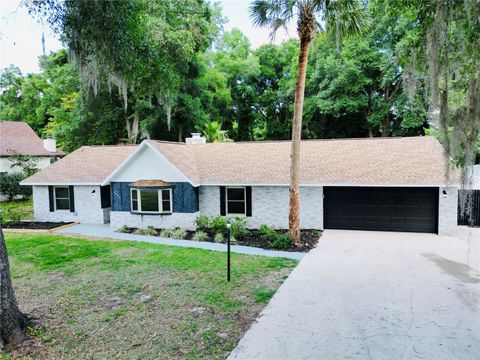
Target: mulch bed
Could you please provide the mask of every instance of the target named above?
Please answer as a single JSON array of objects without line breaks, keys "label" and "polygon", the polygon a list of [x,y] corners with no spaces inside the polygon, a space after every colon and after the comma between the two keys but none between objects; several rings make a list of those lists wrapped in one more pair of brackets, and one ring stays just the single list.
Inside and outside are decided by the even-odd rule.
[{"label": "mulch bed", "polygon": [[2,224],[2,227],[6,229],[17,229],[38,230],[48,230],[65,225],[74,223],[72,222],[45,222],[25,221],[19,222],[7,222]]},{"label": "mulch bed", "polygon": [[[271,242],[262,238],[260,235],[258,230],[254,229],[249,229],[250,234],[245,238],[241,240],[237,239],[231,244],[246,246],[256,247],[271,250],[279,250],[293,252],[308,252],[316,246],[321,235],[321,231],[318,230],[308,229],[301,230],[301,240],[302,244],[299,248],[293,244],[284,249],[277,249],[273,248]],[[193,240],[194,231],[186,231],[187,235],[185,239],[188,240]],[[131,227],[126,227],[124,232],[132,234],[138,229]],[[160,236],[161,229],[155,229],[155,233],[148,235],[155,236]],[[214,239],[213,234],[209,234],[210,237],[205,242],[215,242]],[[286,232],[286,230],[278,230],[277,233],[281,234]]]}]

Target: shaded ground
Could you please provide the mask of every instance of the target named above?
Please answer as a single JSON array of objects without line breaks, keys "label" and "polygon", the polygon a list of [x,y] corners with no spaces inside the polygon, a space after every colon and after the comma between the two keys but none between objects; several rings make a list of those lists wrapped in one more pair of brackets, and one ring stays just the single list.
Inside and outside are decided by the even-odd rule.
[{"label": "shaded ground", "polygon": [[14,285],[21,310],[34,316],[36,325],[32,331],[33,343],[10,354],[14,358],[26,357],[46,359],[173,359],[177,358],[206,359],[225,358],[297,262],[292,260],[232,254],[232,283],[227,283],[225,277],[225,254],[196,249],[172,247],[152,244],[121,241],[91,240],[53,235],[22,234],[6,233],[7,247],[9,252]]},{"label": "shaded ground", "polygon": [[355,360],[394,359],[477,360],[480,348],[480,229],[460,228],[458,236],[442,236],[431,234],[329,230],[325,231],[317,247],[306,255],[275,295],[229,357],[232,360],[270,359]]}]

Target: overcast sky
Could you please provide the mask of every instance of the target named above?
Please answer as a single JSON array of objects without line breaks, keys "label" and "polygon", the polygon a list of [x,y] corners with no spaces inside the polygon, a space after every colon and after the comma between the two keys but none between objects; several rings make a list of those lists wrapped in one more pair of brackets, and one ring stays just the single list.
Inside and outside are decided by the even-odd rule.
[{"label": "overcast sky", "polygon": [[[38,56],[42,55],[42,33],[46,34],[45,35],[46,54],[59,49],[63,46],[48,27],[40,24],[30,16],[26,10],[20,4],[21,0],[0,0],[0,70],[11,64],[18,66],[23,73],[38,72]],[[228,22],[225,26],[225,30],[229,30],[235,27],[240,29],[250,40],[254,49],[262,44],[270,42],[268,29],[260,28],[255,28],[251,23],[248,10],[250,0],[221,0],[220,2],[223,8],[223,15],[228,18]],[[291,24],[289,33],[279,32],[276,37],[276,44],[287,38],[295,36],[294,24]]]}]

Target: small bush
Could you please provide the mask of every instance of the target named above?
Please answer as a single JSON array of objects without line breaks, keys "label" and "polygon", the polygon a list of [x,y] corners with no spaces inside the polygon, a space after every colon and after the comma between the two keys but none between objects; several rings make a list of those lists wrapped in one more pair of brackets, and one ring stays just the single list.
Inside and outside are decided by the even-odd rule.
[{"label": "small bush", "polygon": [[168,238],[172,237],[173,230],[169,229],[163,229],[162,231],[161,229],[160,236],[163,237]]},{"label": "small bush", "polygon": [[285,250],[286,249],[292,245],[293,243],[292,239],[287,235],[289,234],[281,234],[280,236],[279,234],[272,244],[272,248]]},{"label": "small bush", "polygon": [[154,236],[156,235],[156,231],[152,226],[148,226],[146,230],[145,228],[145,235]]},{"label": "small bush", "polygon": [[187,235],[187,233],[184,229],[178,228],[174,230],[173,229],[171,236],[174,239],[185,239]]},{"label": "small bush", "polygon": [[195,218],[196,230],[207,231],[210,227],[210,217],[206,215],[200,215]]},{"label": "small bush", "polygon": [[228,219],[224,217],[220,216],[216,216],[211,219],[210,226],[213,232],[213,233],[218,234],[216,233],[221,233],[226,236]]},{"label": "small bush", "polygon": [[322,231],[317,229],[313,229],[315,230],[312,230],[312,235],[316,237],[320,237],[322,235]]},{"label": "small bush", "polygon": [[20,223],[20,222],[28,217],[29,213],[23,209],[22,209],[11,208],[6,211],[6,215],[5,217],[11,221],[13,223]]},{"label": "small bush", "polygon": [[219,243],[223,243],[225,239],[225,238],[224,234],[220,233],[216,233],[214,237],[214,242]]},{"label": "small bush", "polygon": [[23,186],[19,184],[22,180],[24,180],[26,176],[22,173],[8,173],[6,174],[0,175],[0,194],[5,196],[9,201],[13,201],[17,197],[27,198],[31,196],[32,192],[32,186]]},{"label": "small bush", "polygon": [[208,234],[206,232],[199,230],[193,236],[193,240],[198,241],[207,241],[209,238]]},{"label": "small bush", "polygon": [[260,237],[268,241],[273,242],[277,239],[278,235],[276,231],[272,228],[265,224],[261,224],[259,228]]},{"label": "small bush", "polygon": [[242,240],[246,238],[250,233],[246,226],[246,219],[242,217],[238,216],[234,217],[236,218],[231,219],[231,234],[235,239]]},{"label": "small bush", "polygon": [[118,231],[116,232],[122,233],[126,233],[127,231],[127,227],[128,226],[124,225],[115,231]]},{"label": "small bush", "polygon": [[136,235],[146,235],[147,230],[146,229],[138,228],[133,232]]}]

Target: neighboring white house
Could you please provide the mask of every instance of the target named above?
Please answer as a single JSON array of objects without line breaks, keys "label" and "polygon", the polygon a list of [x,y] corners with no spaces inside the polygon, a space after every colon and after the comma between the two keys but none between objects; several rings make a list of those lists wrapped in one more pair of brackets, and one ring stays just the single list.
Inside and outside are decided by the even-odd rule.
[{"label": "neighboring white house", "polygon": [[[0,121],[0,174],[19,172],[23,170],[12,165],[12,155],[26,155],[34,158],[36,169],[43,169],[50,165],[52,161],[64,155],[64,153],[56,148],[56,143],[54,139],[50,138],[42,140],[38,136],[27,123],[19,121]],[[0,200],[2,200],[1,195]]]},{"label": "neighboring white house", "polygon": [[[195,229],[194,218],[200,214],[245,217],[250,228],[265,224],[279,229],[288,227],[289,193],[290,141],[219,143],[205,143],[205,139],[196,135],[185,143],[180,143],[146,140],[136,146],[85,146],[22,182],[33,187],[35,220],[40,221],[78,221],[88,223],[109,223],[114,230],[122,226]],[[434,137],[408,137],[401,138],[346,139],[330,140],[304,140],[301,145],[300,196],[301,197],[301,228],[363,229],[368,230],[430,232],[443,234],[454,233],[457,225],[458,184],[455,176],[446,177],[448,161],[439,142]]]}]

